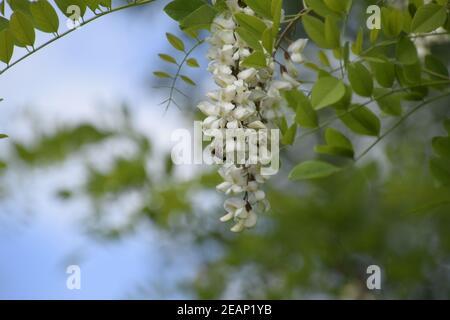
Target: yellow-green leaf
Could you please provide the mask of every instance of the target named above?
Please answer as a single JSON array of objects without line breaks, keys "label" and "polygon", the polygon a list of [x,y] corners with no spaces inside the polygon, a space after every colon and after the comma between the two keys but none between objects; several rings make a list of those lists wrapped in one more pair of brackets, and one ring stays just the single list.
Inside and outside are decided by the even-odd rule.
[{"label": "yellow-green leaf", "polygon": [[172,46],[176,49],[182,52],[185,52],[185,47],[184,43],[181,39],[174,35],[170,33],[166,33],[166,35],[167,39]]},{"label": "yellow-green leaf", "polygon": [[312,92],[312,105],[316,110],[321,109],[334,104],[343,98],[346,92],[345,86],[343,82],[333,77],[328,76],[319,79],[313,87]]},{"label": "yellow-green leaf", "polygon": [[35,31],[33,25],[33,23],[27,14],[17,11],[12,14],[10,22],[9,27],[16,41],[16,44],[20,46],[32,46],[35,41]]},{"label": "yellow-green leaf", "polygon": [[58,31],[59,25],[59,20],[55,10],[50,3],[46,0],[38,0],[30,3],[30,9],[34,22],[35,27],[40,30],[44,32],[50,33],[54,33]]}]

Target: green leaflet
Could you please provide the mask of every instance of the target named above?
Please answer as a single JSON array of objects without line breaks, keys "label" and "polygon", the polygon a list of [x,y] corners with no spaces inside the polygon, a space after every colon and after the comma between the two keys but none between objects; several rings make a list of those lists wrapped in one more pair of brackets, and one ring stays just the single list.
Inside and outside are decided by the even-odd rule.
[{"label": "green leaflet", "polygon": [[20,46],[33,46],[35,41],[35,33],[32,20],[29,16],[24,13],[20,11],[17,11],[12,14],[10,22],[9,27],[16,41],[16,44]]},{"label": "green leaflet", "polygon": [[306,161],[299,164],[290,172],[289,177],[290,180],[304,180],[324,178],[336,173],[342,170],[342,169],[331,164],[321,161]]},{"label": "green leaflet", "polygon": [[323,77],[318,80],[314,86],[312,90],[312,105],[314,109],[318,110],[334,104],[340,101],[344,96],[346,92],[346,88],[342,81],[337,79],[333,77]]},{"label": "green leaflet", "polygon": [[300,91],[295,89],[293,90],[287,91],[283,94],[288,104],[292,109],[296,111],[296,122],[301,126],[307,128],[316,128],[318,125],[318,118],[317,113],[312,107],[310,100]]},{"label": "green leaflet", "polygon": [[242,66],[246,67],[263,68],[267,66],[266,58],[264,53],[261,51],[255,51],[242,62]]},{"label": "green leaflet", "polygon": [[166,33],[166,37],[170,44],[176,49],[182,52],[185,52],[185,47],[184,43],[181,39],[174,35],[170,33]]},{"label": "green leaflet", "polygon": [[354,150],[352,144],[349,139],[337,130],[332,128],[327,128],[325,133],[325,137],[326,145],[315,146],[315,152],[317,153],[326,154],[345,157],[353,159],[354,155]]},{"label": "green leaflet", "polygon": [[199,8],[205,4],[205,2],[201,0],[188,0],[190,1],[182,0],[177,0],[169,3],[164,9],[165,13],[173,19],[177,21],[181,21]]},{"label": "green leaflet", "polygon": [[[12,33],[7,26],[3,28],[0,28],[0,61],[1,61],[7,64],[9,63],[12,57],[14,49],[14,37]],[[0,21],[2,21],[2,19],[7,20],[5,19],[0,17]]]},{"label": "green leaflet", "polygon": [[350,129],[354,132],[358,134],[372,136],[378,136],[381,128],[381,124],[379,118],[368,108],[364,106],[358,105],[352,105],[349,111],[345,112],[339,114],[339,117],[344,124]]},{"label": "green leaflet", "polygon": [[325,26],[323,22],[317,18],[313,17],[309,15],[307,15],[302,18],[303,25],[306,32],[309,37],[318,47],[330,49],[331,48],[326,38],[325,33]]},{"label": "green leaflet", "polygon": [[413,18],[411,28],[413,32],[418,33],[425,33],[433,31],[438,28],[442,26],[445,22],[447,18],[447,12],[445,7],[432,3],[419,7]]},{"label": "green leaflet", "polygon": [[44,32],[50,33],[54,33],[58,31],[59,25],[59,20],[56,12],[50,3],[46,0],[38,0],[30,3],[30,8],[31,14],[33,18],[34,24],[36,28]]},{"label": "green leaflet", "polygon": [[203,5],[187,16],[180,22],[180,26],[182,30],[189,31],[194,31],[202,29],[209,29],[217,13],[214,8],[209,5]]},{"label": "green leaflet", "polygon": [[365,97],[371,97],[373,90],[373,78],[371,74],[367,68],[360,62],[349,64],[348,69],[348,77],[350,82],[352,86],[353,91],[359,95]]},{"label": "green leaflet", "polygon": [[411,65],[417,63],[419,60],[417,49],[413,42],[408,38],[407,37],[403,37],[398,43],[396,49],[396,57],[398,61],[402,64],[407,65]]}]

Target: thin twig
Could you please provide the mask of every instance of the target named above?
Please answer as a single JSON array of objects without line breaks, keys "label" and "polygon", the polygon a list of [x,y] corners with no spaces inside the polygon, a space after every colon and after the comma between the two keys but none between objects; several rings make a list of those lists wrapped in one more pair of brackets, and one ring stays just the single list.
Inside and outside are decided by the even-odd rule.
[{"label": "thin twig", "polygon": [[[71,33],[77,30],[77,28],[74,28],[67,31],[56,36],[50,40],[37,47],[20,58],[9,64],[5,68],[0,71],[0,75],[1,75],[14,66],[45,47],[49,45],[55,41],[62,38]],[[84,26],[92,22],[105,15],[123,10],[128,8],[135,7],[147,4],[152,2],[155,0],[144,0],[140,2],[135,2],[125,5],[117,7],[108,11],[104,11],[89,19],[81,23],[79,27]]]},{"label": "thin twig", "polygon": [[450,92],[447,92],[443,94],[429,99],[418,105],[407,113],[389,129],[379,137],[366,149],[355,159],[355,162],[359,161],[362,158],[368,153],[381,141],[388,135],[394,131],[397,128],[408,118],[423,107],[430,103],[443,98],[450,95]]}]

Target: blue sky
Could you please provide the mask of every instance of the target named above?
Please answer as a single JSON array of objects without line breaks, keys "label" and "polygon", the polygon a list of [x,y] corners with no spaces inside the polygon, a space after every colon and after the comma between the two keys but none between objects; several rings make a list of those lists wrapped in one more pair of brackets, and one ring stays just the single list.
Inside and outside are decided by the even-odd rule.
[{"label": "blue sky", "polygon": [[[151,298],[173,298],[182,297],[175,290],[175,281],[193,276],[197,264],[196,253],[184,242],[173,242],[148,226],[143,227],[136,235],[117,242],[103,243],[94,241],[79,228],[78,222],[86,208],[82,202],[70,205],[56,202],[51,193],[58,181],[76,179],[76,170],[69,166],[64,175],[55,170],[35,170],[22,174],[7,174],[2,182],[9,186],[6,199],[0,200],[0,299],[81,299],[105,299],[142,297]],[[165,92],[151,88],[149,81],[155,68],[156,54],[166,47],[165,32],[170,29],[176,30],[175,23],[162,13],[163,1],[150,5],[146,11],[140,8],[140,14],[132,15],[122,12],[112,14],[102,18],[43,49],[16,66],[0,77],[0,96],[5,99],[1,104],[0,132],[8,133],[11,141],[28,141],[33,138],[28,122],[23,120],[24,114],[37,114],[39,130],[45,131],[60,125],[85,120],[96,122],[107,121],[109,111],[123,100],[131,105],[138,121],[137,125],[151,136],[156,143],[156,150],[168,149],[171,145],[170,132],[175,128],[186,126],[176,108],[172,108],[166,115],[158,104],[164,97]],[[67,290],[65,269],[70,264],[79,264],[82,271],[82,289],[78,291]],[[0,152],[8,152],[7,141],[3,140]],[[184,266],[183,271],[176,267],[182,261]]]}]

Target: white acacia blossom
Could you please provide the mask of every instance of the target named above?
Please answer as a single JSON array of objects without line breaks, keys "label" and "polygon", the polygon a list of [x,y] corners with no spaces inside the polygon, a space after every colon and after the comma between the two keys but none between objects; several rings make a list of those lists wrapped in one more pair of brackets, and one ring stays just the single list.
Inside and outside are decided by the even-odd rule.
[{"label": "white acacia blossom", "polygon": [[[301,85],[296,79],[298,75],[296,68],[288,65],[288,70],[283,70],[280,80],[274,80],[275,64],[272,52],[265,52],[268,67],[260,68],[244,67],[242,63],[244,59],[251,55],[252,50],[238,35],[236,31],[238,24],[234,17],[235,13],[242,12],[248,15],[256,15],[253,10],[240,4],[238,0],[227,0],[228,9],[216,17],[211,28],[211,34],[208,40],[210,47],[208,53],[209,62],[208,70],[212,75],[218,90],[207,93],[208,101],[201,102],[198,107],[206,116],[203,122],[203,131],[206,136],[211,136],[213,142],[206,148],[218,162],[222,163],[219,172],[224,182],[216,186],[218,190],[230,196],[224,203],[225,215],[219,220],[223,222],[234,221],[231,231],[240,232],[248,228],[252,228],[257,222],[257,213],[267,211],[269,206],[265,193],[261,190],[261,186],[269,177],[261,174],[261,164],[246,160],[244,164],[229,163],[226,158],[224,148],[233,148],[238,152],[239,144],[232,141],[217,138],[210,130],[226,131],[228,129],[249,129],[262,130],[270,128],[270,120],[274,115],[274,111],[281,99],[280,90],[289,90]],[[293,62],[300,62],[302,53],[307,41],[295,42],[292,49]],[[272,22],[259,17],[270,27]],[[261,146],[258,141],[247,142]],[[271,155],[266,148],[263,153]]]}]

